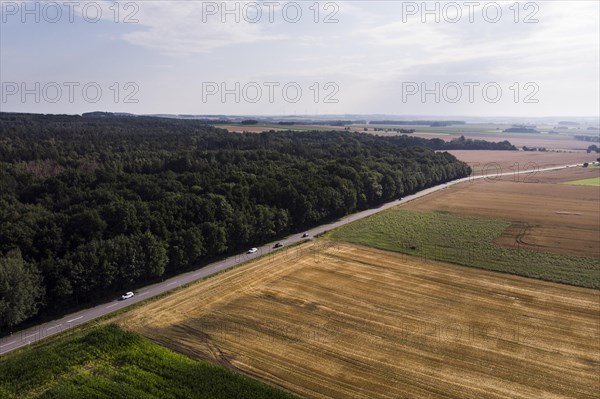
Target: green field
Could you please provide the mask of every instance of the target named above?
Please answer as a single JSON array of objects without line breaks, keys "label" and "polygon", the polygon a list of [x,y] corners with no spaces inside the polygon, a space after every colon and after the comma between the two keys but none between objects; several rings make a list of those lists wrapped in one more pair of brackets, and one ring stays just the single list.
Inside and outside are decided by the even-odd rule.
[{"label": "green field", "polygon": [[494,240],[500,236],[511,223],[510,221],[474,217],[435,212],[419,212],[393,208],[391,209],[336,229],[327,234],[327,238],[375,247],[421,257],[426,260],[430,259],[449,262],[473,267],[591,288],[600,288],[600,264],[597,259],[585,257],[575,257],[534,251],[516,247],[508,248],[494,244]]},{"label": "green field", "polygon": [[68,335],[37,346],[33,349],[27,349],[0,357],[0,398],[161,398],[249,398],[296,398],[291,394],[204,361],[197,361],[171,351],[131,332],[127,332],[114,325],[93,328],[86,332]]},{"label": "green field", "polygon": [[561,184],[578,185],[600,187],[600,177],[595,177],[593,178],[583,179],[579,180],[569,181]]}]

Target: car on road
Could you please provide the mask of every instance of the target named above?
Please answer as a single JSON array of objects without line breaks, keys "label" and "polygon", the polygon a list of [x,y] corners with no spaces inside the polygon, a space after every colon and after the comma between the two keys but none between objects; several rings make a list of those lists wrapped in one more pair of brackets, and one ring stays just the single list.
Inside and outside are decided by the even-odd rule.
[{"label": "car on road", "polygon": [[283,247],[284,244],[280,242],[276,243],[273,247],[274,248],[279,248]]},{"label": "car on road", "polygon": [[122,300],[125,300],[130,298],[134,296],[134,293],[132,292],[128,292],[124,294],[121,297]]},{"label": "car on road", "polygon": [[302,238],[306,238],[310,236],[309,235],[308,233],[304,233],[302,236]]},{"label": "car on road", "polygon": [[252,248],[247,251],[248,254],[256,253],[259,250],[256,248]]}]

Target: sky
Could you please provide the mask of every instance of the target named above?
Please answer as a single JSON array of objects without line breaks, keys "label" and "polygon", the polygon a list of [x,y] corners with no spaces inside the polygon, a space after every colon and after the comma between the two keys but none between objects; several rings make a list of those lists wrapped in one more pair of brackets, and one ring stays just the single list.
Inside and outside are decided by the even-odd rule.
[{"label": "sky", "polygon": [[475,2],[421,1],[173,1],[1,1],[0,50],[0,111],[73,114],[98,110],[144,114],[247,115],[291,115],[360,114],[541,117],[546,116],[596,116],[600,114],[600,1]]}]

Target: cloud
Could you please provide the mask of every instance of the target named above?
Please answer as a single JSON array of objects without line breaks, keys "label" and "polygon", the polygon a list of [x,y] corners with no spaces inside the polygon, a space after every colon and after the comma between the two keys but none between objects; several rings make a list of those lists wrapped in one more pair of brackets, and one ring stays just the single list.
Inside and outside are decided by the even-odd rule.
[{"label": "cloud", "polygon": [[590,16],[598,15],[598,2],[575,2],[568,4],[541,3],[539,11],[536,15],[540,22],[533,24],[514,23],[512,13],[504,7],[505,18],[499,23],[493,24],[480,19],[471,24],[465,18],[458,24],[429,22],[423,24],[417,16],[405,22],[398,20],[374,26],[366,26],[361,29],[363,46],[373,46],[389,54],[396,54],[399,61],[394,71],[389,71],[388,76],[431,72],[434,68],[442,72],[462,64],[474,80],[495,77],[523,76],[533,74],[537,77],[555,76],[573,63],[584,63],[597,70],[599,43],[598,36],[590,33],[598,30],[598,20]]},{"label": "cloud", "polygon": [[[213,9],[207,7],[214,5],[220,6],[223,2],[181,1],[174,2],[152,1],[135,3],[140,5],[136,17],[139,21],[138,28],[121,36],[122,39],[132,44],[160,51],[161,53],[182,55],[198,53],[208,53],[215,49],[229,46],[285,39],[284,35],[267,34],[262,24],[247,22],[241,17],[237,23],[234,15],[229,14],[222,18],[219,9],[216,15],[212,14]],[[231,9],[236,6],[241,10],[245,2],[236,1],[228,4],[233,4]]]}]

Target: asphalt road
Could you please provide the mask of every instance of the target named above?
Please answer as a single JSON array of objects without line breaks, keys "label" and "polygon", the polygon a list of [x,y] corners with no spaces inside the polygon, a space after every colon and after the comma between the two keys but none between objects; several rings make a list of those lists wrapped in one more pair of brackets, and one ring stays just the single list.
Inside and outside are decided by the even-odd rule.
[{"label": "asphalt road", "polygon": [[[239,254],[211,264],[197,270],[178,275],[162,282],[135,290],[135,296],[127,300],[116,299],[112,301],[68,315],[62,318],[20,331],[12,335],[0,339],[0,355],[2,355],[45,338],[106,315],[136,303],[169,291],[177,287],[212,275],[235,266],[250,259],[275,251],[282,251],[286,248],[273,249],[274,241],[258,248],[257,252],[253,254]],[[404,203],[411,201],[458,183],[485,178],[492,180],[499,177],[516,174],[512,171],[505,173],[494,173],[490,172],[486,175],[473,176],[457,180],[426,189],[417,193],[372,209],[349,215],[335,222],[319,226],[307,231],[311,237]],[[302,234],[294,234],[279,241],[287,245],[303,241]],[[581,165],[566,165],[535,170],[539,172],[574,167]],[[530,170],[520,172],[520,174],[532,172]]]}]

